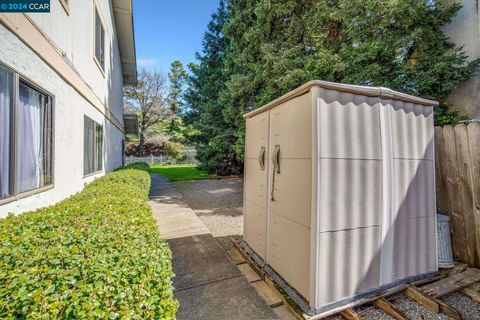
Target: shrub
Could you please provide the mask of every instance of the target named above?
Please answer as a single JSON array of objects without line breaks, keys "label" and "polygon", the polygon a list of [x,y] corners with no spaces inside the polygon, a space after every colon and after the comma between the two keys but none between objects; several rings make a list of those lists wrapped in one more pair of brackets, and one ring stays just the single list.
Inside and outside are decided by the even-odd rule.
[{"label": "shrub", "polygon": [[118,171],[128,170],[132,169],[146,171],[144,172],[150,173],[150,167],[148,163],[144,162],[134,162],[136,163],[132,163],[126,166],[120,167],[114,170],[115,172]]},{"label": "shrub", "polygon": [[185,160],[186,157],[184,151],[185,153],[185,146],[178,142],[167,141],[164,146],[165,154],[167,156],[169,156],[177,161],[180,161]]},{"label": "shrub", "polygon": [[161,237],[147,201],[150,177],[144,164],[133,164],[96,180],[79,193],[55,205],[17,216],[11,215],[0,221],[0,318],[14,319],[23,318],[62,319],[86,318],[173,319],[179,304],[173,297],[171,255],[168,245]]},{"label": "shrub", "polygon": [[451,108],[445,102],[434,108],[434,115],[435,125],[439,126],[450,125],[455,125],[459,123],[459,121],[470,119],[467,115],[461,115],[459,110]]}]

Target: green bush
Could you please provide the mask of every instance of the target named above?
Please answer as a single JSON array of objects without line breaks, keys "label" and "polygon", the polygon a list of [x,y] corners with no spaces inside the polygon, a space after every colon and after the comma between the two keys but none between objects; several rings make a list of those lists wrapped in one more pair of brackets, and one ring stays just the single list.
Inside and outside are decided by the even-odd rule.
[{"label": "green bush", "polygon": [[0,318],[13,319],[113,319],[117,318],[138,319],[173,319],[179,304],[173,297],[171,255],[168,245],[161,237],[147,201],[150,178],[145,165],[133,164],[96,180],[79,193],[55,205],[17,216],[11,215],[0,221]]},{"label": "green bush", "polygon": [[148,163],[144,162],[134,162],[136,163],[131,163],[131,164],[126,166],[120,167],[114,170],[115,171],[120,171],[133,169],[145,171],[145,172],[150,173],[150,167]]},{"label": "green bush", "polygon": [[182,144],[178,142],[167,141],[164,146],[165,154],[167,156],[169,156],[177,161],[180,161],[185,160],[186,156],[184,152],[185,152],[185,146]]},{"label": "green bush", "polygon": [[461,115],[459,110],[452,108],[446,103],[442,103],[434,108],[434,117],[435,125],[437,126],[452,125],[457,125],[460,121],[469,119],[468,115]]}]

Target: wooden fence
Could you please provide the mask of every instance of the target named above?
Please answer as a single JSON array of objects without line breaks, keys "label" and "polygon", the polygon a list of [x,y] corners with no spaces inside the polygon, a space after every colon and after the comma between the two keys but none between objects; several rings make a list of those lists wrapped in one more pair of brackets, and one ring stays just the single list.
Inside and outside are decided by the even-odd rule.
[{"label": "wooden fence", "polygon": [[459,124],[454,127],[452,126],[435,127],[436,178],[437,194],[437,207],[439,212],[450,215],[454,257],[470,265],[480,267],[480,122],[467,124]]}]

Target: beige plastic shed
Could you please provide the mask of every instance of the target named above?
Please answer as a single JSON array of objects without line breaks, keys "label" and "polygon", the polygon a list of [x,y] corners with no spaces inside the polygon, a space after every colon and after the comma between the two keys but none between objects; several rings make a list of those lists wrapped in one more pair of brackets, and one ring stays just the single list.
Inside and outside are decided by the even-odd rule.
[{"label": "beige plastic shed", "polygon": [[384,88],[358,86],[319,81],[311,81],[264,106],[246,114],[245,186],[244,193],[244,246],[264,268],[308,314],[330,314],[338,307],[396,285],[421,278],[437,271],[435,182],[434,175],[433,107],[437,102],[415,97]]}]

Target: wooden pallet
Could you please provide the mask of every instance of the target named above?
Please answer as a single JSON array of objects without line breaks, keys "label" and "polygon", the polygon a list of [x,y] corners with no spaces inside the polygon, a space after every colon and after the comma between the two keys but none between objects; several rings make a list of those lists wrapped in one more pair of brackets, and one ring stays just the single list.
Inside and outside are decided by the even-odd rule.
[{"label": "wooden pallet", "polygon": [[[454,319],[463,320],[461,312],[438,298],[456,291],[470,297],[475,303],[480,303],[480,269],[469,268],[464,264],[456,264],[454,268],[444,269],[438,275],[424,279],[405,285],[401,285],[382,292],[372,297],[361,299],[335,309],[327,315],[317,316],[310,316],[301,313],[300,309],[296,306],[290,305],[291,299],[284,298],[284,303],[289,306],[299,319],[314,320],[332,316],[341,316],[348,320],[362,320],[362,313],[374,308],[380,309],[395,319],[400,320],[408,320],[404,313],[395,306],[394,302],[385,299],[395,293],[399,293],[412,299],[435,313],[443,313]],[[230,239],[244,258],[266,283],[283,295],[282,291],[245,250],[234,239]],[[355,311],[354,307],[364,306],[365,305],[371,305],[371,307],[359,312]]]}]

